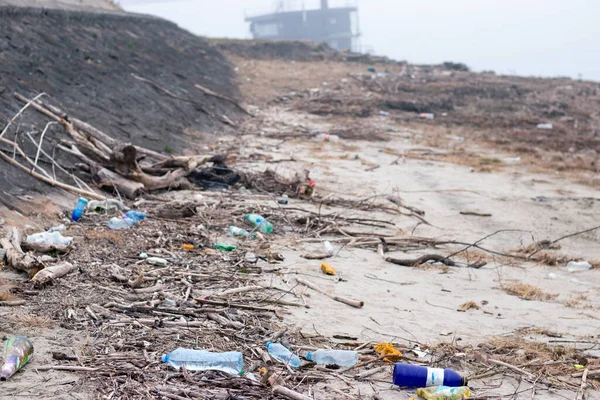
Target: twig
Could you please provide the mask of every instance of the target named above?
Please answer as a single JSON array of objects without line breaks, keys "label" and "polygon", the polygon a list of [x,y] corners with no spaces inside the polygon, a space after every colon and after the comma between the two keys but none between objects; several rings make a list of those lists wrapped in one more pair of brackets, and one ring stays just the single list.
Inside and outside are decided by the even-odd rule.
[{"label": "twig", "polygon": [[415,259],[397,259],[389,257],[385,258],[385,261],[398,265],[410,267],[415,267],[430,261],[440,262],[448,266],[456,266],[455,262],[449,259],[450,256],[446,257],[440,255],[434,254],[428,254]]},{"label": "twig", "polygon": [[591,228],[566,235],[559,238],[546,244],[546,245],[541,247],[529,255],[528,254],[527,259],[530,259],[531,257],[539,252],[548,248],[560,241],[564,239],[579,235],[590,232],[600,229],[600,225],[595,227]]},{"label": "twig", "polygon": [[535,379],[536,377],[532,374],[526,371],[522,370],[515,366],[502,361],[493,359],[492,359],[487,360],[491,363],[508,368],[527,377],[531,379]]},{"label": "twig", "polygon": [[311,282],[298,277],[295,279],[300,283],[316,291],[329,297],[334,300],[351,306],[357,308],[362,308],[365,302],[357,300],[349,299],[342,297],[328,294],[326,291]]},{"label": "twig", "polygon": [[584,397],[586,389],[587,384],[586,383],[589,371],[590,370],[586,367],[583,373],[581,381],[581,385],[577,393],[575,400],[582,400]]},{"label": "twig", "polygon": [[10,126],[31,104],[41,97],[45,95],[47,95],[43,92],[42,92],[26,103],[25,106],[20,109],[13,117],[8,123],[7,125],[0,134],[0,138],[4,136]]},{"label": "twig", "polygon": [[47,130],[48,130],[49,126],[56,124],[56,122],[48,122],[45,127],[41,134],[40,139],[37,150],[36,155],[34,162],[34,167],[37,167],[37,164],[41,150],[43,141],[45,135]]}]

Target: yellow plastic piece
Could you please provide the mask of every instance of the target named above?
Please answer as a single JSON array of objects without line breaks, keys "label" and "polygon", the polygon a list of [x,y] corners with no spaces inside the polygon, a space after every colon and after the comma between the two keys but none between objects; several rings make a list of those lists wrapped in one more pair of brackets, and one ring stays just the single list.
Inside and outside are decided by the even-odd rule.
[{"label": "yellow plastic piece", "polygon": [[331,275],[336,275],[336,270],[330,265],[328,263],[322,262],[321,265],[321,269],[324,274]]},{"label": "yellow plastic piece", "polygon": [[192,250],[195,248],[194,245],[190,244],[183,244],[182,248],[187,251]]},{"label": "yellow plastic piece", "polygon": [[374,346],[375,351],[382,356],[386,356],[384,360],[391,362],[395,362],[400,361],[402,357],[402,353],[398,350],[390,343],[382,342]]},{"label": "yellow plastic piece", "polygon": [[465,386],[461,387],[455,387],[436,386],[432,387],[424,388],[417,389],[416,394],[427,400],[462,400],[470,397],[471,393],[469,388]]}]

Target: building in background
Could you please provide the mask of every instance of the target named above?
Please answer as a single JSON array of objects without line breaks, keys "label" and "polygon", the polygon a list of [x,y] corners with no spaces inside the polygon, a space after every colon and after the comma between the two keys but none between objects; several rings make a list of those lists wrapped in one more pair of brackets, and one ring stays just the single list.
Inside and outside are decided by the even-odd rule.
[{"label": "building in background", "polygon": [[355,1],[336,2],[335,7],[332,0],[331,8],[329,0],[320,0],[320,9],[306,9],[304,1],[281,0],[277,2],[274,10],[267,12],[246,12],[246,21],[250,23],[250,29],[254,39],[291,40],[307,40],[319,43],[326,43],[333,48],[339,50],[345,50],[360,51],[358,9]]}]

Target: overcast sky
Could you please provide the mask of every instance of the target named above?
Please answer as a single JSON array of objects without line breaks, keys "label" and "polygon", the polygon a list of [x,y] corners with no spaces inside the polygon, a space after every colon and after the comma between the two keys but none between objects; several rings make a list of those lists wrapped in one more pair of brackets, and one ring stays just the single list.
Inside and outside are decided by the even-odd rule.
[{"label": "overcast sky", "polygon": [[[373,48],[375,53],[415,63],[439,63],[445,61],[464,62],[475,70],[493,70],[498,73],[543,76],[569,76],[600,81],[600,1],[596,0],[358,0],[362,44]],[[200,35],[216,37],[250,38],[248,24],[244,22],[244,9],[271,8],[273,0],[120,0],[121,5],[128,11],[157,15],[175,22],[183,28]],[[305,0],[310,5],[319,1]]]}]

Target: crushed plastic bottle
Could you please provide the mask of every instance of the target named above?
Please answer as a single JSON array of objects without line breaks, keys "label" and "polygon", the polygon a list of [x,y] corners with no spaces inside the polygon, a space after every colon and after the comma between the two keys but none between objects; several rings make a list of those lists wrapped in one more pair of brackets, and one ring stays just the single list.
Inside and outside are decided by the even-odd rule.
[{"label": "crushed plastic bottle", "polygon": [[33,357],[34,351],[33,345],[27,337],[23,336],[17,336],[9,339],[6,344],[4,362],[0,370],[0,381],[6,381],[27,363]]},{"label": "crushed plastic bottle", "polygon": [[136,225],[140,221],[146,219],[146,214],[140,211],[130,210],[121,218],[114,217],[110,219],[109,223],[109,227],[116,230],[123,229],[127,229],[132,227]]},{"label": "crushed plastic bottle", "polygon": [[224,243],[218,242],[214,244],[215,249],[227,252],[229,252],[233,251],[237,248],[235,247],[237,246]]},{"label": "crushed plastic bottle", "polygon": [[340,139],[338,135],[331,135],[322,133],[316,136],[317,140],[321,141],[332,142],[338,142],[339,140]]},{"label": "crushed plastic bottle", "polygon": [[43,232],[34,234],[27,236],[26,242],[31,243],[49,245],[71,245],[73,242],[73,237],[64,237],[58,230],[53,232]]},{"label": "crushed plastic bottle", "polygon": [[266,342],[266,347],[269,354],[275,359],[290,366],[295,368],[299,368],[301,363],[300,358],[284,346],[279,343]]},{"label": "crushed plastic bottle", "polygon": [[78,200],[76,205],[73,211],[71,219],[74,223],[80,220],[84,213],[87,205],[88,204],[88,200],[82,197],[81,196]]},{"label": "crushed plastic bottle", "polygon": [[59,232],[64,231],[68,228],[63,224],[55,226],[54,226],[48,229],[47,231],[50,232]]},{"label": "crushed plastic bottle", "polygon": [[431,113],[423,113],[419,114],[419,116],[420,119],[434,120],[435,116],[435,114]]},{"label": "crushed plastic bottle", "polygon": [[258,228],[261,233],[269,234],[273,232],[273,228],[272,224],[260,215],[256,214],[249,214],[245,216],[245,220],[249,223]]},{"label": "crushed plastic bottle", "polygon": [[257,235],[246,230],[235,226],[229,226],[227,230],[228,234],[232,236],[240,236],[249,238],[253,239],[257,237]]},{"label": "crushed plastic bottle", "polygon": [[458,387],[438,386],[433,386],[435,387],[421,388],[416,391],[417,395],[422,397],[427,400],[462,400],[471,396],[471,392],[469,388],[465,386]]},{"label": "crushed plastic bottle", "polygon": [[89,202],[87,206],[87,210],[92,212],[101,213],[114,214],[115,212],[124,210],[124,205],[121,201],[114,199],[108,199],[104,201],[93,200]]},{"label": "crushed plastic bottle", "polygon": [[307,352],[306,357],[309,360],[319,365],[337,365],[343,367],[350,367],[356,365],[358,362],[358,354],[356,351],[340,350],[318,350],[314,352]]},{"label": "crushed plastic bottle", "polygon": [[283,205],[288,205],[289,203],[289,196],[287,194],[283,194],[279,200],[278,198],[278,204]]},{"label": "crushed plastic bottle", "polygon": [[147,263],[157,266],[167,266],[168,264],[168,260],[158,257],[146,257],[145,259]]},{"label": "crushed plastic bottle", "polygon": [[193,371],[216,370],[222,371],[231,375],[239,375],[243,373],[243,355],[238,352],[233,352],[215,353],[202,350],[195,350],[182,348],[178,348],[170,353],[162,356],[162,362],[167,363],[178,371],[184,364],[187,369]]},{"label": "crushed plastic bottle", "polygon": [[578,262],[574,261],[570,261],[567,265],[567,270],[568,272],[572,272],[585,271],[591,269],[591,265],[589,262],[585,261]]},{"label": "crushed plastic bottle", "polygon": [[430,368],[422,366],[400,363],[394,364],[393,379],[393,383],[398,386],[409,387],[423,387],[438,386],[442,385],[446,386],[455,387],[466,386],[468,382],[467,378],[463,377],[456,372],[450,369],[446,369]]},{"label": "crushed plastic bottle", "polygon": [[548,130],[552,130],[553,128],[553,124],[551,123],[541,123],[536,126],[538,130],[539,129]]},{"label": "crushed plastic bottle", "polygon": [[323,244],[325,250],[327,254],[332,255],[334,254],[334,248],[330,241],[325,241]]}]

